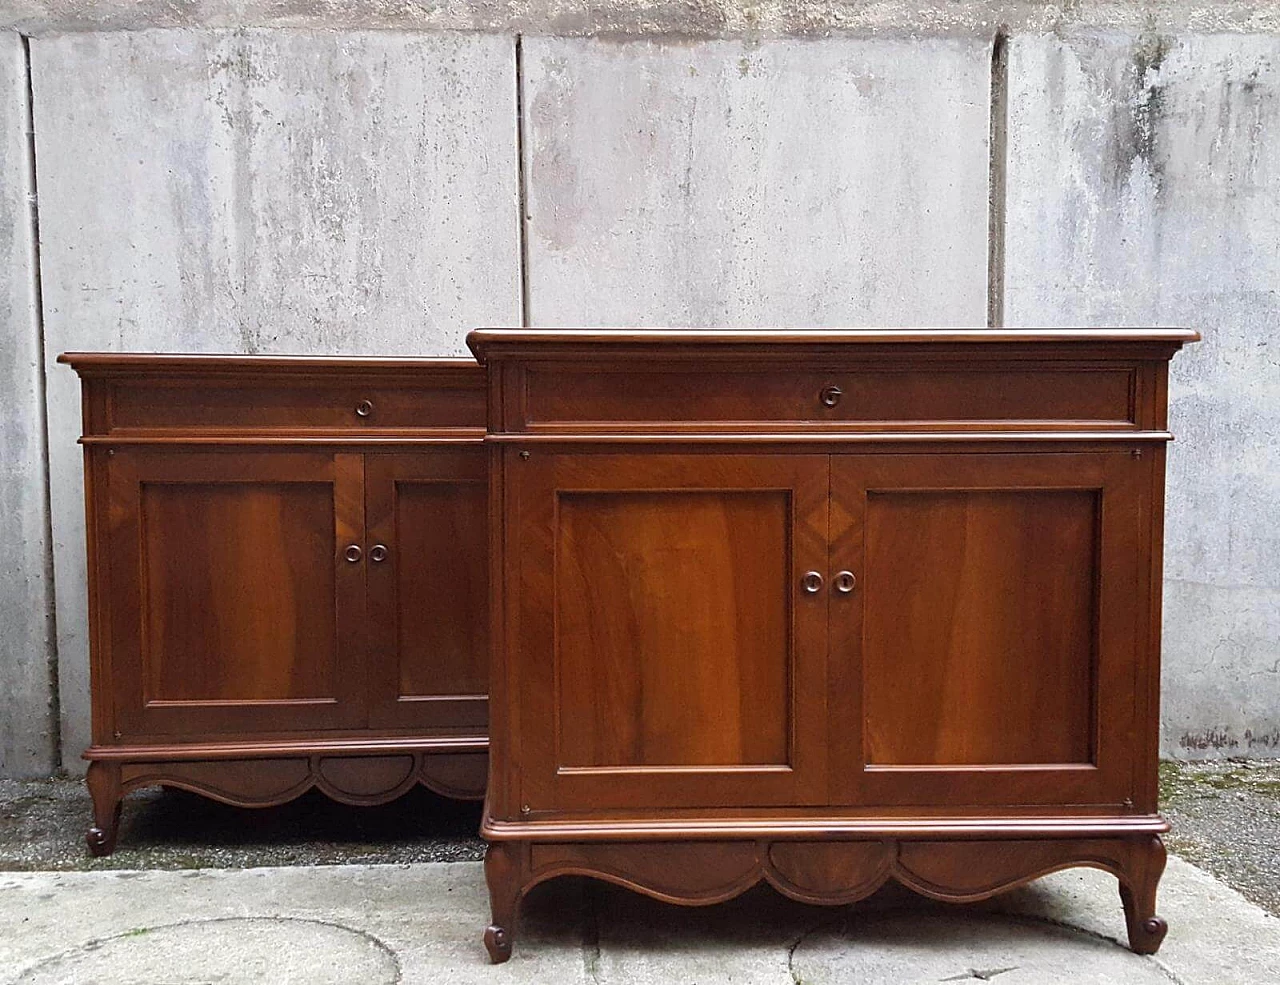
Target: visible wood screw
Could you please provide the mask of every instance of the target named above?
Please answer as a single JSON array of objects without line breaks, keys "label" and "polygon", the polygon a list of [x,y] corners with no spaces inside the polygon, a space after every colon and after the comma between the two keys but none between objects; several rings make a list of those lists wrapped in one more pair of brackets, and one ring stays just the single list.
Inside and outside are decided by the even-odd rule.
[{"label": "visible wood screw", "polygon": [[1140,459],[1142,456],[1142,449],[1133,449],[1131,452],[1132,457],[1135,459]]},{"label": "visible wood screw", "polygon": [[525,804],[521,806],[521,813],[526,815],[532,813],[530,805]]},{"label": "visible wood screw", "polygon": [[519,457],[523,460],[529,460],[531,452],[524,450],[519,452]]},{"label": "visible wood screw", "polygon": [[122,732],[118,730],[113,732],[113,737],[118,740],[122,738]]}]

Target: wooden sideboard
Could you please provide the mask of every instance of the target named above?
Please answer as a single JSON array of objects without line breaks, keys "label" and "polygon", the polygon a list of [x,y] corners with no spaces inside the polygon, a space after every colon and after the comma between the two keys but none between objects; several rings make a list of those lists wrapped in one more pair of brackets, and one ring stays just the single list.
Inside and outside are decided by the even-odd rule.
[{"label": "wooden sideboard", "polygon": [[762,880],[802,902],[845,903],[865,897],[890,878],[942,901],[981,900],[1063,866],[1094,865],[1118,876],[1132,950],[1154,953],[1167,930],[1154,905],[1165,858],[1157,799],[1161,554],[1167,361],[1197,334],[1184,330],[803,331],[511,330],[473,331],[467,342],[488,371],[492,592],[490,780],[482,829],[493,918],[484,939],[494,962],[510,956],[520,898],[535,884],[568,873],[603,878],[675,903],[708,904],[729,898]]},{"label": "wooden sideboard", "polygon": [[282,804],[315,786],[347,804],[385,803],[419,782],[450,797],[479,798],[484,791],[487,717],[487,563],[484,375],[471,360],[428,359],[189,356],[72,353],[62,356],[82,377],[89,592],[93,745],[85,752],[95,817],[86,840],[95,855],[113,851],[122,797],[132,788],[158,784],[186,788],[238,806]]}]

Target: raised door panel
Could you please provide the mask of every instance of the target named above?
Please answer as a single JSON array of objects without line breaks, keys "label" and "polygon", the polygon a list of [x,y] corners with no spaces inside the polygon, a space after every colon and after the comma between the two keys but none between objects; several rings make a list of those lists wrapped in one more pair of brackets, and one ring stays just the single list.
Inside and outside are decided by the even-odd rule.
[{"label": "raised door panel", "polygon": [[121,449],[109,459],[109,633],[117,727],[126,735],[261,733],[356,727],[364,724],[362,661],[363,565],[346,559],[345,548],[361,543],[361,456],[303,452],[237,453]]},{"label": "raised door panel", "polygon": [[1147,473],[1126,454],[838,456],[833,467],[833,565],[853,571],[858,589],[833,607],[833,665],[849,699],[838,714],[848,725],[845,754],[855,766],[845,778],[845,797],[874,805],[1121,804],[1132,791],[1136,674],[1145,665],[1140,632],[1141,480]]},{"label": "raised door panel", "polygon": [[560,455],[534,451],[528,459],[510,458],[506,473],[517,504],[513,546],[519,570],[518,638],[511,649],[508,687],[514,703],[523,764],[520,797],[529,817],[542,811],[815,803],[825,798],[826,594],[801,592],[801,577],[826,557],[827,460],[824,456]]},{"label": "raised door panel", "polygon": [[482,447],[465,449],[443,448],[409,454],[370,454],[366,456],[367,521],[369,550],[368,593],[371,692],[370,719],[371,726],[483,734],[487,725],[488,604],[487,468]]}]

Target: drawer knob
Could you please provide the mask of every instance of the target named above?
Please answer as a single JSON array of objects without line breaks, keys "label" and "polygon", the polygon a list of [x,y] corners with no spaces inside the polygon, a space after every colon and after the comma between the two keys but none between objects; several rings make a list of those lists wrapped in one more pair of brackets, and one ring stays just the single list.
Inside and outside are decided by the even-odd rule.
[{"label": "drawer knob", "polygon": [[359,562],[362,556],[362,549],[357,545],[352,544],[347,547],[344,552],[344,556],[347,561],[351,563],[355,563]]},{"label": "drawer knob", "polygon": [[821,590],[823,583],[823,579],[820,573],[816,571],[809,571],[802,576],[801,583],[803,589],[806,593],[815,594]]},{"label": "drawer knob", "polygon": [[355,408],[355,413],[362,418],[367,418],[373,413],[373,404],[367,398],[359,402]]},{"label": "drawer knob", "polygon": [[386,546],[381,544],[376,544],[370,550],[370,561],[377,563],[383,562],[388,557],[388,550]]},{"label": "drawer knob", "polygon": [[845,594],[851,593],[856,586],[857,582],[856,576],[849,570],[844,570],[837,573],[833,583],[836,591]]},{"label": "drawer knob", "polygon": [[840,402],[843,392],[839,386],[833,384],[823,387],[820,393],[820,400],[823,405],[827,407],[834,407]]}]

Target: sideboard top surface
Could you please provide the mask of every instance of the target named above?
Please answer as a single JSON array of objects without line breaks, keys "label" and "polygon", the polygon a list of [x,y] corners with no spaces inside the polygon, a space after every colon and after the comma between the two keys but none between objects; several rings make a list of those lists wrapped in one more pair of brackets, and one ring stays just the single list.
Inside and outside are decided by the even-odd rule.
[{"label": "sideboard top surface", "polygon": [[1199,332],[1186,328],[1038,328],[1004,329],[951,328],[762,329],[584,328],[533,329],[481,328],[468,333],[467,344],[480,362],[509,355],[526,356],[535,351],[558,356],[607,352],[611,358],[632,353],[641,358],[653,358],[655,347],[661,347],[665,356],[721,350],[741,355],[776,354],[782,347],[808,351],[863,347],[902,349],[919,352],[935,348],[953,349],[1042,347],[1047,344],[1076,347],[1145,346],[1164,350],[1166,359],[1184,344],[1200,340]]},{"label": "sideboard top surface", "polygon": [[156,374],[207,375],[233,372],[244,377],[256,373],[267,375],[296,374],[376,374],[431,373],[454,376],[461,380],[479,383],[483,378],[483,373],[474,360],[467,357],[415,356],[332,356],[298,355],[190,354],[128,352],[68,352],[60,355],[56,361],[70,366],[82,376]]}]

